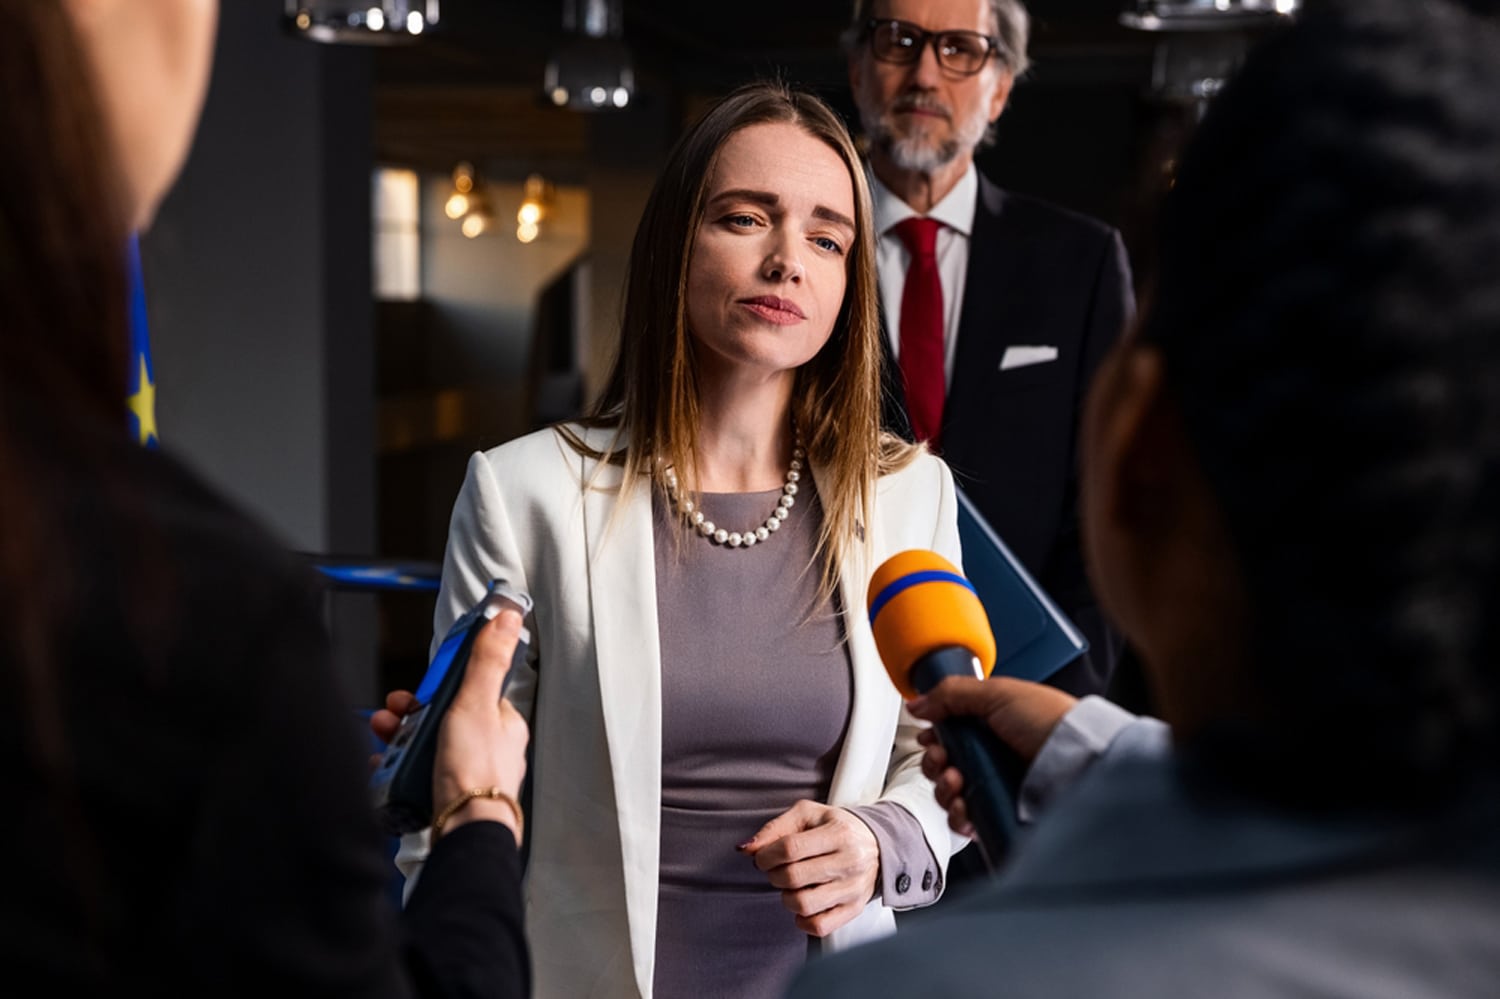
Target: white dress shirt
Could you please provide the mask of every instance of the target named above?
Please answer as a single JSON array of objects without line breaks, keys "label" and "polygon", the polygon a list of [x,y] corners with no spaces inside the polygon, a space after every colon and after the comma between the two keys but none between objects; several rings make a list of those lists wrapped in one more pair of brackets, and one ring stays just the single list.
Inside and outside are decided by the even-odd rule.
[{"label": "white dress shirt", "polygon": [[[925,215],[944,224],[937,234],[935,251],[943,295],[944,362],[945,384],[951,385],[957,335],[969,256],[969,242],[976,211],[978,191],[977,170],[971,162],[957,185]],[[870,173],[875,228],[879,236],[876,255],[880,293],[893,356],[900,358],[899,316],[910,255],[902,241],[891,231],[906,218],[922,216]]]}]

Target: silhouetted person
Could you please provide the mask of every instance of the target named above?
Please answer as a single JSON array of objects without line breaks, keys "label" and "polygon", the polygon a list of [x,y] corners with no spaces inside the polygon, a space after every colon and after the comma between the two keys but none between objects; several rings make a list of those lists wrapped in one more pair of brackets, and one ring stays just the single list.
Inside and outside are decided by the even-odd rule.
[{"label": "silhouetted person", "polygon": [[[520,790],[527,726],[499,694],[521,622],[513,612],[488,627],[444,730],[434,775],[434,809],[452,812],[423,882],[399,923],[386,891],[388,860],[368,800],[366,746],[330,668],[318,589],[300,561],[164,452],[140,447],[126,430],[126,249],[129,232],[147,226],[186,155],[208,83],[217,10],[214,0],[0,0],[0,433],[0,686],[10,718],[1,737],[8,873],[0,904],[0,951],[9,977],[61,995],[526,995],[529,961],[522,936],[517,847],[522,817],[502,797]],[[473,787],[497,795],[447,806]]]},{"label": "silhouetted person", "polygon": [[[1103,365],[1086,416],[1084,509],[1087,549],[1101,598],[1145,663],[1166,724],[1016,680],[950,681],[912,709],[924,718],[976,713],[1032,762],[1022,808],[1042,813],[997,882],[891,940],[811,964],[793,996],[1364,996],[1491,997],[1500,981],[1500,334],[1500,29],[1451,0],[1349,0],[1319,5],[1260,47],[1213,105],[1183,160],[1160,230],[1160,272],[1143,327]],[[936,744],[924,761],[956,828],[965,828],[960,779]]]}]

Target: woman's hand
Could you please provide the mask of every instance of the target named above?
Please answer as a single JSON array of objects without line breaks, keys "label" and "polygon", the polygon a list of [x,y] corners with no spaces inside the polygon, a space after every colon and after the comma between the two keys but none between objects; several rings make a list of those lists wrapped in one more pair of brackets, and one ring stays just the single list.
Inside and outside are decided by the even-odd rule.
[{"label": "woman's hand", "polygon": [[[375,711],[370,715],[369,723],[371,730],[382,743],[387,745],[394,739],[403,718],[418,706],[415,696],[412,692],[398,689],[387,694],[384,708]],[[371,757],[372,768],[378,765],[380,758],[379,753]]]},{"label": "woman's hand", "polygon": [[764,826],[739,849],[753,857],[756,866],[768,875],[769,882],[781,891],[784,905],[795,915],[797,928],[811,935],[824,938],[857,916],[875,894],[879,869],[879,848],[875,835],[863,821],[848,811],[803,799]]},{"label": "woman's hand", "polygon": [[[522,618],[518,612],[507,609],[483,627],[475,639],[462,683],[441,724],[434,767],[433,804],[435,814],[469,789],[496,787],[517,798],[526,769],[525,754],[530,728],[513,706],[499,696],[518,641]],[[404,717],[419,706],[412,692],[400,689],[387,694],[384,708],[371,713],[370,730],[386,744],[394,738]],[[518,816],[503,801],[479,798],[467,802],[445,822],[445,831],[474,819],[494,819],[519,832]],[[379,755],[372,757],[372,766],[379,764]]]},{"label": "woman's hand", "polygon": [[[471,789],[496,787],[517,799],[526,770],[525,752],[530,736],[526,720],[500,695],[517,646],[522,625],[521,613],[507,608],[489,622],[477,634],[462,682],[443,719],[438,738],[433,781],[433,806],[436,813]],[[503,801],[476,797],[463,805],[445,822],[444,832],[475,819],[494,819],[507,825],[520,843],[520,815]]]},{"label": "woman's hand", "polygon": [[[1019,755],[1029,767],[1058,723],[1077,703],[1077,698],[1049,686],[1007,677],[993,677],[983,680],[949,676],[926,695],[908,702],[908,709],[917,717],[933,723],[957,714],[982,718],[1002,741]],[[948,758],[935,729],[929,728],[918,734],[918,740],[926,747],[921,771],[934,782],[935,799],[948,811],[950,829],[970,837],[974,834],[962,796],[963,778],[958,770],[948,765]]]}]

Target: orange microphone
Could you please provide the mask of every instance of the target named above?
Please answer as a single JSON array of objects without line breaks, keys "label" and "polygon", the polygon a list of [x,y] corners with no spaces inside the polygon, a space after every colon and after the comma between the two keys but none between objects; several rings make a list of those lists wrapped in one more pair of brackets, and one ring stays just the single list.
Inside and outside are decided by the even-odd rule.
[{"label": "orange microphone", "polygon": [[[982,603],[968,580],[947,560],[933,551],[907,550],[888,558],[873,574],[866,598],[874,639],[892,682],[907,700],[927,692],[948,676],[988,677],[996,661],[996,642]],[[1018,821],[1013,789],[1025,769],[1015,754],[1000,741],[983,718],[952,716],[934,725],[951,763],[964,776],[963,798],[986,864],[993,871],[1007,854]]]}]

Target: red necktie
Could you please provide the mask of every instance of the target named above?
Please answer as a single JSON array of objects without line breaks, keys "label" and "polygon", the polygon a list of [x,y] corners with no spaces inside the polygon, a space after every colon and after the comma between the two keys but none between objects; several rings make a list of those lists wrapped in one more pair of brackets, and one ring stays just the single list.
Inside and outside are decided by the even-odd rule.
[{"label": "red necktie", "polygon": [[910,257],[902,298],[899,332],[899,361],[904,381],[907,409],[916,438],[927,441],[936,449],[939,443],[945,391],[943,294],[935,253],[936,235],[943,223],[929,218],[913,217],[900,222],[893,230],[908,250]]}]

